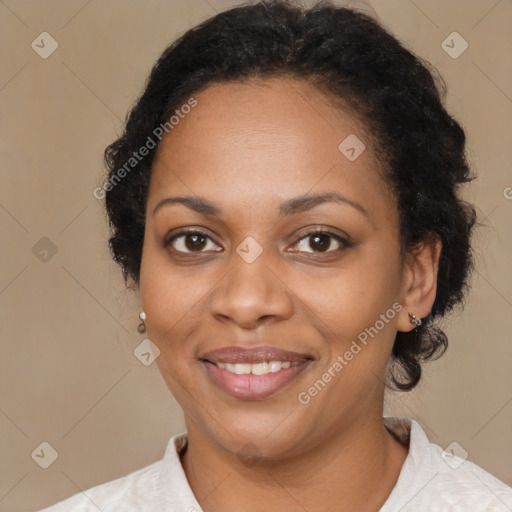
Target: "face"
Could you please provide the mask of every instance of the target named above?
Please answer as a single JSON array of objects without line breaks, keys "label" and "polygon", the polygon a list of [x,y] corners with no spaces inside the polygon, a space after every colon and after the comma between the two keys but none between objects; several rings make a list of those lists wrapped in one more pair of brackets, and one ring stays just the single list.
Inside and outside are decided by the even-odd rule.
[{"label": "face", "polygon": [[[371,417],[381,419],[385,374],[397,328],[400,305],[404,292],[404,266],[400,257],[398,213],[395,201],[382,177],[365,127],[349,114],[333,107],[326,97],[305,82],[279,78],[240,84],[216,84],[194,96],[198,104],[168,134],[159,145],[150,181],[140,279],[141,304],[145,312],[148,336],[161,352],[157,363],[168,386],[184,410],[188,431],[198,432],[234,454],[249,442],[267,457],[295,454],[334,434],[363,426]],[[268,375],[252,375],[267,371],[264,366],[249,367],[252,374],[237,375],[204,360],[210,351],[228,347],[248,349],[266,346],[296,353],[297,365],[275,365]],[[353,133],[366,145],[364,151],[352,162],[337,146]],[[295,359],[288,355],[258,353],[259,359]],[[311,196],[323,196],[323,200],[306,200]],[[190,201],[168,199],[188,196]]]}]

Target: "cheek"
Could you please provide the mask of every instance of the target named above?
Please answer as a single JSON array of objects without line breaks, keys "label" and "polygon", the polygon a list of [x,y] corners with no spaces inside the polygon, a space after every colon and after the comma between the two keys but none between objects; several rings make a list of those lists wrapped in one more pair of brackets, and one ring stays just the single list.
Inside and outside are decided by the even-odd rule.
[{"label": "cheek", "polygon": [[195,347],[190,343],[201,323],[200,299],[204,296],[205,281],[194,277],[192,271],[173,268],[169,265],[162,264],[160,250],[156,254],[149,248],[144,255],[141,267],[140,290],[143,307],[146,314],[147,336],[160,349],[160,354],[156,361],[163,378],[176,400],[186,408],[191,395],[200,396],[200,390],[196,389],[197,383],[191,377],[195,371],[192,365],[199,364],[195,357]]},{"label": "cheek", "polygon": [[340,338],[352,337],[369,325],[373,325],[380,315],[385,313],[399,297],[399,284],[400,276],[398,259],[380,257],[382,250],[365,249],[352,252],[337,269],[329,269],[322,273],[297,273],[289,279],[289,285],[316,315]]},{"label": "cheek", "polygon": [[140,276],[140,290],[141,302],[147,318],[146,322],[149,337],[162,351],[170,340],[177,339],[177,335],[186,323],[189,317],[194,315],[194,305],[197,301],[197,294],[201,292],[197,288],[198,280],[185,277],[183,271],[173,268],[165,262],[165,252],[146,241],[144,246]]},{"label": "cheek", "polygon": [[349,386],[353,389],[375,384],[377,375],[384,378],[385,369],[388,363],[396,332],[397,313],[401,308],[399,301],[400,262],[399,257],[379,257],[383,249],[366,248],[346,261],[346,265],[320,279],[302,275],[300,297],[307,307],[305,311],[312,311],[311,321],[327,341],[328,361],[322,371],[330,370],[341,377],[335,381],[344,382],[343,386]]}]

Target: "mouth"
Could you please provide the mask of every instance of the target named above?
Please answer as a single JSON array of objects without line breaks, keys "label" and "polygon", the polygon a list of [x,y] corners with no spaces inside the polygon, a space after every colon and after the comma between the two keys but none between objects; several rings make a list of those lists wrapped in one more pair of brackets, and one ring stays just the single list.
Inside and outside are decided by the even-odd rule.
[{"label": "mouth", "polygon": [[216,362],[206,361],[215,364],[219,368],[238,375],[244,375],[248,374],[257,375],[266,375],[270,373],[274,373],[288,368],[297,366],[302,363],[298,361],[264,361],[252,364],[246,363],[232,363]]},{"label": "mouth", "polygon": [[314,360],[310,355],[287,351],[271,347],[260,347],[249,349],[233,346],[213,351],[203,355],[200,360],[203,364],[212,383],[233,397],[248,400],[262,399],[272,395],[283,388],[301,373]]}]

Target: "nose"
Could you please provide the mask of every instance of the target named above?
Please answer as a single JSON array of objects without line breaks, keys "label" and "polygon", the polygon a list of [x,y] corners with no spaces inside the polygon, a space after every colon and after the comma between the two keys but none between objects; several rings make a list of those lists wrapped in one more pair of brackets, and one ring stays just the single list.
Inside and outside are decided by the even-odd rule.
[{"label": "nose", "polygon": [[285,320],[291,317],[293,313],[293,306],[292,293],[287,286],[282,275],[278,275],[276,271],[270,267],[262,255],[250,264],[235,254],[232,266],[213,293],[211,300],[211,314],[221,322],[231,321],[243,329],[254,329],[264,322],[272,322]]}]

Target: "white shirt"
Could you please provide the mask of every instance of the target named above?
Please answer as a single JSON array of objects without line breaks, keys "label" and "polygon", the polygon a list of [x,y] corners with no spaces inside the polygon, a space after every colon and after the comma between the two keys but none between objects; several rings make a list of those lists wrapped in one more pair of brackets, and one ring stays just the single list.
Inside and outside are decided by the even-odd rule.
[{"label": "white shirt", "polygon": [[[384,424],[402,443],[409,444],[409,451],[394,489],[379,512],[444,512],[455,511],[488,512],[512,512],[512,488],[499,480],[474,463],[442,450],[438,445],[430,443],[424,431],[416,421],[408,418],[384,418]],[[179,454],[187,442],[187,432],[173,436],[170,440],[163,459],[125,476],[91,488],[39,512],[203,512],[190,487],[180,461]]]}]

